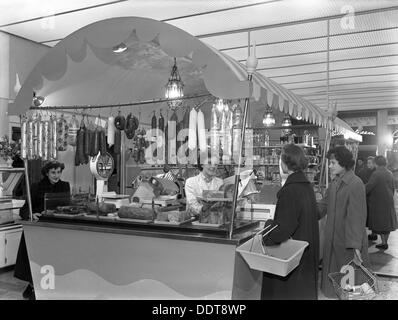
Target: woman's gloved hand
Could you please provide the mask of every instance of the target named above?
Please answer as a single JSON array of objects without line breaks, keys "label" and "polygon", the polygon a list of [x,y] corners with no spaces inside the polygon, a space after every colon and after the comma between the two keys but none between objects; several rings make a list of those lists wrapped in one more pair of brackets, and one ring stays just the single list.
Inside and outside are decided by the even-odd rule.
[{"label": "woman's gloved hand", "polygon": [[267,231],[276,225],[278,224],[272,219],[267,219],[269,220],[266,220],[264,225],[264,229],[267,228]]},{"label": "woman's gloved hand", "polygon": [[265,222],[263,230],[264,228],[264,230],[262,234],[262,239],[264,246],[269,245],[275,245],[275,244],[269,237],[272,232],[269,232],[271,229],[278,225],[274,220],[270,219],[269,219]]},{"label": "woman's gloved hand", "polygon": [[363,263],[363,259],[362,259],[360,250],[358,249],[354,249],[354,256],[353,260],[355,264],[360,265]]}]

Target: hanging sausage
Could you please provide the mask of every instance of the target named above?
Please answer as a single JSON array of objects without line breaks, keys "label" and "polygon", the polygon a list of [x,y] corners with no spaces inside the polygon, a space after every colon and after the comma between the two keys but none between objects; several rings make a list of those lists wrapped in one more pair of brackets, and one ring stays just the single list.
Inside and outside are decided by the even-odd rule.
[{"label": "hanging sausage", "polygon": [[21,158],[23,159],[27,159],[27,153],[28,155],[27,148],[27,124],[28,120],[27,120],[26,116],[22,116],[21,119]]},{"label": "hanging sausage", "polygon": [[203,113],[200,109],[197,114],[197,122],[198,136],[199,148],[201,153],[203,152],[207,153],[207,143],[205,125],[204,115]]},{"label": "hanging sausage", "polygon": [[42,160],[46,161],[49,160],[50,160],[51,141],[50,122],[49,120],[44,120],[42,124]]},{"label": "hanging sausage", "polygon": [[113,116],[111,116],[108,118],[107,127],[107,141],[110,148],[114,143],[115,139],[115,120]]},{"label": "hanging sausage", "polygon": [[197,113],[195,109],[193,107],[191,111],[190,110],[189,126],[188,143],[188,147],[190,150],[194,150],[197,146],[197,133],[196,135],[197,127]]},{"label": "hanging sausage", "polygon": [[33,143],[32,154],[31,152],[32,159],[38,159],[38,154],[39,154],[38,150],[39,138],[39,118],[38,116],[33,120],[32,124],[33,132]]},{"label": "hanging sausage", "polygon": [[89,158],[91,151],[91,140],[92,136],[91,131],[89,126],[88,125],[85,129],[84,134],[84,151],[85,157]]},{"label": "hanging sausage", "polygon": [[102,127],[99,132],[99,151],[101,155],[101,156],[105,156],[107,150],[106,147],[106,140],[105,131]]},{"label": "hanging sausage", "polygon": [[30,116],[27,122],[27,159],[31,160],[34,159],[33,150],[33,134],[34,120]]},{"label": "hanging sausage", "polygon": [[75,165],[77,166],[79,165],[88,163],[88,159],[84,152],[84,144],[85,132],[85,128],[84,119],[82,118],[80,125],[80,127],[77,133],[76,140],[76,146]]},{"label": "hanging sausage", "polygon": [[135,131],[137,128],[135,115],[134,117],[130,112],[126,119],[125,131],[127,139],[131,139],[133,138],[135,134]]},{"label": "hanging sausage", "polygon": [[120,110],[119,109],[118,115],[115,119],[115,128],[119,129],[120,130],[124,130],[125,128],[125,123],[126,121],[123,115],[122,115]]},{"label": "hanging sausage", "polygon": [[219,134],[220,124],[218,116],[218,113],[215,105],[213,103],[212,111],[211,109],[210,126],[210,144],[211,154],[218,158],[219,150]]},{"label": "hanging sausage", "polygon": [[100,133],[97,127],[96,129],[95,127],[94,131],[92,131],[90,132],[91,136],[91,149],[90,156],[94,157],[98,155],[99,151],[99,137]]},{"label": "hanging sausage", "polygon": [[160,110],[160,115],[158,121],[157,139],[158,143],[157,144],[159,152],[158,153],[158,158],[157,160],[158,164],[164,164],[165,150],[164,131],[164,127],[165,123],[164,122],[164,118],[162,114],[162,110]]},{"label": "hanging sausage", "polygon": [[115,136],[114,153],[116,154],[120,154],[121,152],[121,130],[117,129],[115,131]]},{"label": "hanging sausage", "polygon": [[165,163],[168,164],[168,146],[169,148],[168,141],[168,124],[169,114],[167,109],[166,119],[165,120],[164,136],[165,140],[164,143],[165,143],[164,147],[165,152],[164,153]]},{"label": "hanging sausage", "polygon": [[76,146],[76,140],[77,132],[79,129],[79,123],[75,115],[73,114],[70,122],[68,128],[68,144],[72,146]]},{"label": "hanging sausage", "polygon": [[41,159],[43,156],[43,124],[40,113],[36,120],[37,132],[37,142],[36,157]]},{"label": "hanging sausage", "polygon": [[178,133],[177,130],[177,126],[178,118],[176,112],[174,111],[169,121],[168,122],[168,153],[169,163],[172,164],[176,164],[177,144],[177,137]]},{"label": "hanging sausage", "polygon": [[62,114],[60,119],[57,122],[57,150],[60,151],[65,151],[67,150],[68,132],[68,125],[66,120],[65,119],[63,114]]},{"label": "hanging sausage", "polygon": [[232,134],[233,122],[233,115],[232,111],[228,108],[227,124],[226,129],[226,133],[225,131],[226,137],[226,146],[227,144],[226,151],[226,155],[228,160],[231,159],[232,153],[232,146],[233,148],[232,140],[233,132]]},{"label": "hanging sausage", "polygon": [[[154,112],[151,121],[152,137],[154,138],[153,140],[155,140],[157,135],[157,120],[155,110]],[[153,157],[156,159],[154,159],[156,162],[157,155],[157,148],[153,150]]]},{"label": "hanging sausage", "polygon": [[56,117],[57,116],[51,116],[50,119],[50,130],[51,142],[50,155],[50,159],[55,160],[57,159],[58,155],[57,142],[58,144],[58,131],[57,127],[58,123]]},{"label": "hanging sausage", "polygon": [[233,128],[242,128],[243,117],[241,108],[240,107],[240,106],[235,104],[233,107]]},{"label": "hanging sausage", "polygon": [[74,161],[75,162],[75,166],[79,166],[81,164],[80,159],[80,138],[82,133],[84,134],[80,128],[79,128],[77,132],[76,139],[76,149]]}]

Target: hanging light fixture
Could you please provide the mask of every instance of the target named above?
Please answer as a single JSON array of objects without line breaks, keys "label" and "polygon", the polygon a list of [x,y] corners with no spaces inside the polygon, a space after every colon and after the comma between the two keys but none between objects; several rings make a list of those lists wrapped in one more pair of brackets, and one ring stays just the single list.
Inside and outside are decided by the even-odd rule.
[{"label": "hanging light fixture", "polygon": [[172,99],[166,103],[168,104],[168,105],[171,110],[174,110],[178,108],[182,105],[182,99],[180,99],[184,96],[183,89],[184,85],[182,81],[178,71],[176,62],[176,58],[174,58],[174,65],[173,65],[170,77],[166,86],[165,97],[168,99]]},{"label": "hanging light fixture", "polygon": [[281,126],[285,127],[289,127],[293,125],[292,124],[290,117],[286,112],[283,120]]},{"label": "hanging light fixture", "polygon": [[33,92],[33,103],[35,107],[39,107],[44,102],[45,98],[41,96],[36,96],[36,92]]},{"label": "hanging light fixture", "polygon": [[228,109],[228,105],[227,105],[226,101],[222,100],[224,99],[216,98],[215,105],[215,106],[217,110],[217,111],[221,113],[223,110],[227,110]]},{"label": "hanging light fixture", "polygon": [[267,127],[274,126],[275,124],[275,118],[272,111],[272,107],[271,109],[268,105],[264,114],[263,121],[263,125]]}]

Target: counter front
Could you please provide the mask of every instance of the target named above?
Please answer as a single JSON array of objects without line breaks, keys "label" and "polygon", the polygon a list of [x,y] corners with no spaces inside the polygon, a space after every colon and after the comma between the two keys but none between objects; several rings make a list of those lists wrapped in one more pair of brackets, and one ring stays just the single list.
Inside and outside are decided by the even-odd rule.
[{"label": "counter front", "polygon": [[48,221],[42,220],[38,222],[23,222],[24,231],[34,285],[37,299],[222,299],[260,299],[262,273],[250,269],[239,253],[235,251],[236,247],[251,238],[259,223],[252,223],[248,228],[240,230],[230,240],[226,234],[213,233],[197,230],[181,230],[166,227],[154,229],[141,227],[93,224],[83,221],[76,223],[69,221]]}]

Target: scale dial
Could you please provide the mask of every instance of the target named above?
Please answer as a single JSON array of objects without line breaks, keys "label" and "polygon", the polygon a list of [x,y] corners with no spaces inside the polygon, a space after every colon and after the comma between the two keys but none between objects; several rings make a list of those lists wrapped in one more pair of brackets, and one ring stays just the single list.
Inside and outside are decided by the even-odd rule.
[{"label": "scale dial", "polygon": [[97,179],[102,180],[108,180],[114,170],[114,160],[112,156],[108,153],[107,152],[104,156],[98,155],[92,158],[90,162],[90,168],[91,172]]}]

